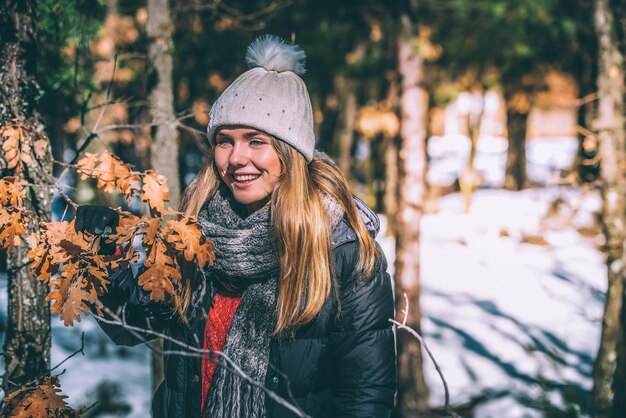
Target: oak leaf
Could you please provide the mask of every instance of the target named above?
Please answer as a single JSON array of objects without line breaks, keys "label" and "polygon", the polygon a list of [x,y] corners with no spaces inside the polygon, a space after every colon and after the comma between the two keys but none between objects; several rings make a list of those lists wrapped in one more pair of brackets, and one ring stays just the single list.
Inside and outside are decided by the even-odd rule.
[{"label": "oak leaf", "polygon": [[89,153],[85,153],[85,156],[79,160],[78,159],[77,166],[77,170],[81,175],[81,179],[85,180],[86,179],[91,177],[95,177],[94,171],[98,163],[99,158],[98,154]]},{"label": "oak leaf", "polygon": [[82,179],[91,178],[97,179],[97,187],[102,188],[107,192],[112,192],[116,190],[123,194],[127,202],[140,190],[139,183],[141,179],[140,173],[132,170],[131,165],[125,163],[117,157],[109,153],[96,154],[86,153],[84,157],[77,162],[77,169]]},{"label": "oak leaf", "polygon": [[5,158],[7,162],[7,168],[11,169],[15,168],[17,173],[21,173],[20,158],[20,139],[22,135],[22,129],[18,126],[13,126],[9,125],[9,126],[4,127],[0,133],[0,137],[2,140],[2,148],[5,153]]},{"label": "oak leaf", "polygon": [[144,219],[139,217],[135,216],[128,212],[120,212],[119,226],[116,228],[116,232],[114,238],[116,238],[110,242],[114,242],[118,245],[121,245],[127,243],[131,244],[130,247],[132,247],[132,241],[133,243],[134,238],[141,228]]},{"label": "oak leaf", "polygon": [[176,262],[168,253],[167,247],[163,240],[157,239],[151,248],[148,256],[144,263],[147,268],[138,278],[138,283],[145,290],[150,292],[150,298],[155,301],[164,301],[166,294],[174,295],[174,282],[180,281],[181,275]]},{"label": "oak leaf", "polygon": [[198,224],[185,217],[181,220],[171,220],[167,221],[168,227],[165,232],[168,242],[173,245],[176,250],[183,252],[186,261],[193,261],[196,256],[198,266],[203,267],[208,264],[212,264],[214,260],[214,243],[206,238],[202,232]]},{"label": "oak leaf", "polygon": [[159,231],[161,223],[161,218],[152,218],[142,217],[143,225],[141,228],[141,232],[144,236],[142,242],[144,246],[148,247],[153,245],[155,239]]},{"label": "oak leaf", "polygon": [[151,209],[155,210],[159,214],[164,213],[164,202],[169,200],[169,190],[164,176],[160,175],[153,171],[147,170],[143,179],[143,183],[141,198],[143,201],[147,201]]},{"label": "oak leaf", "polygon": [[95,303],[96,297],[83,289],[78,281],[74,281],[70,286],[67,293],[67,298],[62,308],[61,318],[66,326],[71,326],[76,321],[80,322],[81,318],[81,314],[88,314],[90,311],[85,302]]},{"label": "oak leaf", "polygon": [[35,142],[34,144],[35,156],[40,159],[42,159],[46,156],[48,148],[48,142],[45,138],[41,137],[39,137]]},{"label": "oak leaf", "polygon": [[25,198],[26,192],[24,188],[28,183],[24,180],[16,176],[7,176],[0,179],[0,204],[8,206],[21,207],[23,206],[23,199]]},{"label": "oak leaf", "polygon": [[60,384],[58,379],[55,375],[54,377],[46,377],[42,383],[34,387],[23,387],[6,396],[3,401],[4,406],[0,411],[0,417],[17,417],[21,418],[44,417],[55,417],[78,418],[80,413],[69,407],[65,401],[67,396],[61,394]]},{"label": "oak leaf", "polygon": [[10,254],[14,246],[22,244],[20,236],[26,234],[26,220],[23,215],[23,213],[16,208],[12,207],[0,207],[0,247],[6,249],[8,254]]}]

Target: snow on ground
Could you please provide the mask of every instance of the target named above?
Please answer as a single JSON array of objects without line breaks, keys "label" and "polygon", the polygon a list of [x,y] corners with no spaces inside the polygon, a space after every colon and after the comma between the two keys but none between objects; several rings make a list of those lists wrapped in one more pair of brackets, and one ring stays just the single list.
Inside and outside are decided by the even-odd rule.
[{"label": "snow on ground", "polygon": [[[75,408],[89,406],[96,401],[94,392],[99,383],[106,381],[114,383],[119,386],[119,391],[122,396],[120,400],[131,405],[130,413],[124,416],[135,418],[144,418],[150,416],[151,387],[150,374],[150,353],[146,346],[128,347],[118,347],[103,333],[92,317],[84,318],[72,327],[65,327],[57,316],[52,317],[52,345],[51,364],[54,366],[66,359],[68,360],[52,373],[59,374],[63,394],[68,395],[68,403]],[[7,299],[5,275],[0,275],[0,344],[3,344],[6,324],[6,313]],[[67,359],[73,353],[81,347],[81,335],[84,331],[84,355],[79,354]],[[4,369],[3,358],[0,356],[0,375]],[[106,418],[121,415],[97,415]]]},{"label": "snow on ground", "polygon": [[133,347],[118,347],[105,335],[92,317],[83,318],[81,322],[76,324],[72,327],[65,327],[58,317],[53,317],[53,335],[52,364],[56,365],[81,347],[81,333],[84,332],[85,355],[78,354],[70,359],[60,367],[66,371],[60,377],[63,393],[69,396],[69,402],[71,406],[76,407],[88,406],[95,402],[94,391],[98,384],[104,381],[113,382],[118,385],[124,402],[130,404],[131,410],[127,417],[137,418],[150,416],[150,402],[152,397],[150,368],[151,358],[151,353],[145,345]]},{"label": "snow on ground", "polygon": [[[423,219],[421,245],[421,266],[423,333],[448,382],[453,406],[462,404],[479,395],[491,394],[494,399],[477,407],[474,412],[476,417],[511,418],[545,416],[538,409],[538,401],[543,398],[558,406],[563,406],[562,392],[571,393],[582,403],[591,387],[592,364],[598,345],[606,277],[603,259],[592,239],[581,236],[576,228],[591,228],[593,221],[591,212],[599,208],[600,202],[597,193],[555,188],[527,190],[519,193],[491,190],[478,190],[469,214],[463,214],[463,198],[457,194],[446,196],[441,201],[438,213],[426,215]],[[426,360],[427,381],[431,389],[431,405],[443,405],[443,387],[430,360]],[[564,201],[558,215],[546,217],[551,202],[558,198]],[[393,239],[381,238],[388,259],[393,259]],[[546,240],[541,246],[540,235]]]},{"label": "snow on ground", "polygon": [[[591,228],[593,221],[592,213],[599,209],[599,196],[594,193],[565,188],[530,189],[517,193],[495,190],[478,190],[469,214],[462,214],[462,196],[455,194],[444,197],[439,203],[439,212],[424,216],[421,239],[423,334],[448,380],[453,405],[462,404],[481,394],[489,394],[493,399],[477,406],[473,416],[483,418],[539,417],[544,415],[536,409],[538,399],[543,398],[557,405],[563,404],[562,391],[571,392],[575,399],[584,399],[590,389],[592,364],[598,344],[605,285],[605,266],[593,238],[586,238],[577,232],[577,228]],[[80,346],[80,332],[85,331],[85,356],[75,356],[62,366],[66,371],[61,377],[62,387],[73,406],[89,404],[94,400],[88,395],[101,380],[109,380],[120,384],[126,400],[132,404],[131,417],[148,417],[151,394],[149,365],[150,355],[146,347],[126,348],[115,347],[90,317],[72,328],[65,328],[57,318],[53,318],[53,364],[58,363]],[[431,405],[443,404],[443,389],[431,363],[426,359],[427,380],[431,391]],[[393,240],[381,234],[380,240],[393,270]],[[6,307],[5,284],[0,279],[0,312]],[[556,215],[545,216],[557,198],[563,201]]]}]

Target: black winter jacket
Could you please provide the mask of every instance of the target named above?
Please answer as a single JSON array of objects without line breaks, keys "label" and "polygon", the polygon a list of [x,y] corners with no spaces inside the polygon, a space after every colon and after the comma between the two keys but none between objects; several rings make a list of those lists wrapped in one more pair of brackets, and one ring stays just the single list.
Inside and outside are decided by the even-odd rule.
[{"label": "black winter jacket", "polygon": [[[296,331],[293,337],[272,339],[269,366],[265,383],[268,388],[286,399],[292,399],[301,409],[313,418],[374,418],[389,417],[393,406],[396,387],[396,369],[394,336],[389,319],[394,317],[392,286],[384,257],[381,253],[374,277],[367,281],[352,274],[358,258],[358,247],[354,231],[344,219],[333,232],[334,266],[338,287],[335,298],[331,295],[315,319]],[[129,268],[111,276],[110,290],[102,300],[110,308],[114,310],[123,305],[126,323],[163,332],[174,339],[201,349],[207,315],[195,315],[187,325],[158,313],[161,307],[150,301],[146,294],[137,284]],[[199,418],[201,401],[201,359],[197,357],[165,354],[165,379],[155,393],[152,404],[153,418]],[[134,345],[146,341],[121,327],[100,322],[100,326],[118,345]],[[292,418],[294,414],[268,397],[267,402],[268,418]],[[358,202],[361,215],[371,233],[377,232],[379,225],[377,217],[364,205]],[[181,351],[181,347],[168,340],[164,340],[164,351]],[[205,309],[209,307],[213,293],[209,291],[206,298]]]}]

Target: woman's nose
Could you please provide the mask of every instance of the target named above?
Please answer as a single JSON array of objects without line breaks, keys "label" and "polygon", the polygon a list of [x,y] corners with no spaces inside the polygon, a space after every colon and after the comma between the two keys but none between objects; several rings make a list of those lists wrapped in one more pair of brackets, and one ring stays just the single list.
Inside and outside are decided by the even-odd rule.
[{"label": "woman's nose", "polygon": [[249,160],[248,151],[247,147],[244,144],[238,143],[233,146],[232,151],[230,155],[229,161],[230,165],[235,166],[246,166]]}]

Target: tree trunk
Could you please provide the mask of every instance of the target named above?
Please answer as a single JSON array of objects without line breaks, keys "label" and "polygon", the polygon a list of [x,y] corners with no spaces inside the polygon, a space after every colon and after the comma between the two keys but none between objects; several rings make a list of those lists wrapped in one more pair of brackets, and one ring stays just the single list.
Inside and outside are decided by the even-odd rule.
[{"label": "tree trunk", "polygon": [[[155,125],[152,131],[153,139],[151,150],[151,166],[168,179],[170,201],[173,206],[177,207],[180,195],[180,176],[178,156],[179,152],[178,137],[176,126],[176,116],[174,110],[173,81],[172,73],[173,63],[173,43],[171,35],[172,25],[168,0],[148,0],[147,9],[148,14],[147,33],[150,40],[149,51],[149,61],[151,68],[149,75],[149,99],[152,121]],[[156,389],[164,377],[163,362],[162,354],[153,353],[152,363],[153,367],[153,389]],[[156,347],[162,349],[162,341],[158,340]]]},{"label": "tree trunk", "polygon": [[625,163],[626,135],[624,128],[624,58],[620,52],[615,34],[614,20],[607,0],[596,0],[594,21],[599,44],[598,54],[598,111],[594,127],[598,134],[600,146],[601,165],[600,172],[603,202],[603,228],[606,239],[605,247],[608,277],[608,285],[600,345],[593,372],[594,383],[592,397],[592,416],[597,418],[610,416],[612,399],[614,395],[613,388],[617,354],[617,343],[624,330],[620,321],[620,315],[623,303],[624,275],[625,206],[624,196],[625,184],[623,172]]},{"label": "tree trunk", "polygon": [[511,107],[511,105],[507,104],[507,116],[508,146],[505,180],[505,188],[509,190],[522,190],[526,185],[526,156],[525,152],[528,111],[524,110],[518,110]]},{"label": "tree trunk", "polygon": [[384,148],[385,182],[384,209],[387,220],[387,233],[391,236],[395,235],[397,230],[396,225],[396,220],[398,208],[398,175],[399,171],[398,164],[398,147],[396,138],[392,137],[384,137]]},{"label": "tree trunk", "polygon": [[[428,96],[423,86],[423,61],[411,41],[411,34],[415,32],[413,25],[408,15],[402,15],[403,30],[398,39],[398,66],[401,79],[401,93],[400,104],[401,116],[399,158],[399,200],[398,204],[395,275],[397,312],[400,317],[405,307],[404,293],[408,296],[409,304],[407,324],[421,334],[420,283],[419,255],[420,251],[420,226],[423,210],[423,201],[425,193],[426,141]],[[398,335],[398,416],[406,418],[429,416],[428,391],[423,372],[421,347],[418,341],[407,333],[401,331]]]},{"label": "tree trunk", "polygon": [[355,83],[347,77],[338,74],[335,78],[335,87],[337,96],[339,101],[338,108],[338,117],[336,123],[334,138],[334,143],[337,150],[338,162],[339,166],[344,174],[349,180],[352,176],[352,158],[351,153],[353,144],[355,127],[357,115],[357,104]]},{"label": "tree trunk", "polygon": [[467,171],[460,177],[460,186],[461,192],[464,196],[464,213],[469,213],[474,192],[480,181],[475,168],[475,162],[478,142],[480,135],[481,123],[484,111],[484,96],[481,92],[480,103],[480,110],[475,114],[469,113],[467,116],[467,127],[469,136],[471,141],[471,145]]},{"label": "tree trunk", "polygon": [[[35,279],[23,265],[28,248],[24,242],[15,248],[7,258],[8,280],[8,326],[4,349],[5,370],[2,385],[6,394],[31,381],[49,373],[50,365],[50,346],[51,342],[49,305],[45,300],[48,290],[47,285]],[[0,3],[0,48],[2,59],[0,63],[0,125],[5,125],[13,118],[19,119],[23,124],[39,134],[43,125],[35,108],[42,93],[34,77],[36,61],[36,9],[34,0],[6,0]],[[47,146],[46,155],[41,160],[27,166],[20,175],[30,183],[40,186],[31,189],[25,204],[36,213],[38,218],[45,221],[50,220],[50,205],[51,195],[49,187],[40,185],[47,184],[51,169],[50,150]],[[3,177],[14,171],[7,169],[6,162],[0,157],[0,168]]]}]

